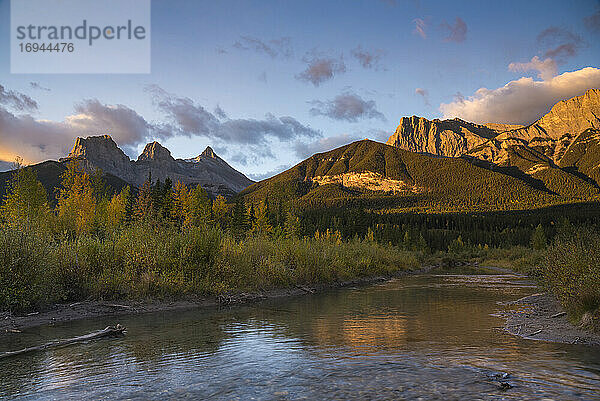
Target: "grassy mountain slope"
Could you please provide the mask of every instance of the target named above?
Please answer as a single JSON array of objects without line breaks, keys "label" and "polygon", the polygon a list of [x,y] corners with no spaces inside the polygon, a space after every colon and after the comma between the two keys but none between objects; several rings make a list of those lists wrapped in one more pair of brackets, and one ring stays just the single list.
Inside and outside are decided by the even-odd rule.
[{"label": "grassy mountain slope", "polygon": [[577,174],[582,174],[593,180],[596,184],[600,184],[600,130],[594,129],[588,129],[579,135],[569,147],[559,162],[560,166]]},{"label": "grassy mountain slope", "polygon": [[[376,208],[442,211],[469,210],[504,210],[526,208],[578,200],[571,196],[548,190],[545,186],[537,187],[527,180],[477,165],[467,158],[446,158],[414,153],[365,139],[327,152],[316,154],[279,175],[252,185],[240,194],[249,202],[256,202],[262,199],[296,200],[299,206],[312,207],[349,205]],[[362,178],[357,174],[366,172],[371,173],[384,184],[388,181],[401,182],[406,185],[407,191],[374,191],[372,184],[368,189],[356,185]],[[342,182],[319,185],[323,176],[342,176],[350,178]]]}]

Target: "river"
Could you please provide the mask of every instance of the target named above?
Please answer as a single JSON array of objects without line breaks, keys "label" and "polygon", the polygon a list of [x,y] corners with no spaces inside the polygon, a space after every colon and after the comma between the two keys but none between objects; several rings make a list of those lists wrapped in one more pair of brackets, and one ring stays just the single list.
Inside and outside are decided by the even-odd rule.
[{"label": "river", "polygon": [[[55,400],[139,399],[310,400],[341,399],[538,400],[600,399],[600,352],[598,348],[550,343],[518,338],[504,332],[502,315],[511,307],[508,302],[536,292],[536,288],[521,277],[510,275],[414,275],[371,286],[333,290],[325,293],[265,301],[246,306],[91,319],[30,329],[21,334],[6,337],[0,345],[0,351],[13,350],[59,338],[78,336],[119,322],[128,329],[127,335],[33,353],[0,361],[0,399]],[[497,378],[502,376],[513,388],[500,390]]]}]

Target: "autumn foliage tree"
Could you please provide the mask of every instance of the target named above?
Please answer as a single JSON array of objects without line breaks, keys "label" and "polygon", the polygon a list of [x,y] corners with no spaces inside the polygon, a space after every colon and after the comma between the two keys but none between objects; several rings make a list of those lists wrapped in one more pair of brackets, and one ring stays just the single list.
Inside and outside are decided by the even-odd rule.
[{"label": "autumn foliage tree", "polygon": [[4,204],[0,207],[0,211],[6,224],[14,228],[21,228],[28,229],[42,225],[46,222],[50,212],[47,199],[47,194],[43,186],[38,180],[34,171],[28,168],[23,168],[18,161],[18,168],[13,174],[8,186],[8,189]]},{"label": "autumn foliage tree", "polygon": [[61,176],[62,180],[58,195],[57,214],[59,226],[69,235],[78,235],[90,233],[94,227],[96,203],[94,196],[94,190],[89,176],[78,163],[72,162],[67,165],[67,169]]}]

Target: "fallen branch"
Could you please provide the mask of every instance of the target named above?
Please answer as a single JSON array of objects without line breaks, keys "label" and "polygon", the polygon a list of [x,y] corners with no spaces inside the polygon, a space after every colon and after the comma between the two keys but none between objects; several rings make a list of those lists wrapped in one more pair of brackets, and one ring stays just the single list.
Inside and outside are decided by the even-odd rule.
[{"label": "fallen branch", "polygon": [[38,346],[21,349],[21,350],[5,352],[0,354],[0,359],[46,349],[60,347],[76,343],[100,338],[121,335],[125,333],[125,328],[119,324],[115,326],[109,326],[104,329],[81,336],[68,339],[54,341]]},{"label": "fallen branch", "polygon": [[560,312],[553,315],[550,317],[553,318],[560,317],[566,315],[566,312],[562,311],[564,312]]},{"label": "fallen branch", "polygon": [[538,334],[542,332],[542,329],[541,329],[537,331],[529,335],[529,336],[533,336]]},{"label": "fallen branch", "polygon": [[117,304],[103,304],[106,306],[115,308],[132,309],[134,308],[132,306]]},{"label": "fallen branch", "polygon": [[296,285],[296,289],[297,288],[307,293],[314,293],[314,290],[310,288],[300,285]]}]

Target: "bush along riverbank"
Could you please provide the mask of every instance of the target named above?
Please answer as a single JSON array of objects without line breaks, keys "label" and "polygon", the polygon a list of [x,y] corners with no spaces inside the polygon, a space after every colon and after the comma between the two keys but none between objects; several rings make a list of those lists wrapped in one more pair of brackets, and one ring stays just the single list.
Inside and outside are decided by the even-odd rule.
[{"label": "bush along riverbank", "polygon": [[600,333],[600,234],[596,227],[575,227],[565,224],[554,241],[545,252],[543,260],[538,268],[532,271],[542,284],[546,288],[555,296],[567,312],[572,322],[586,329]]}]

